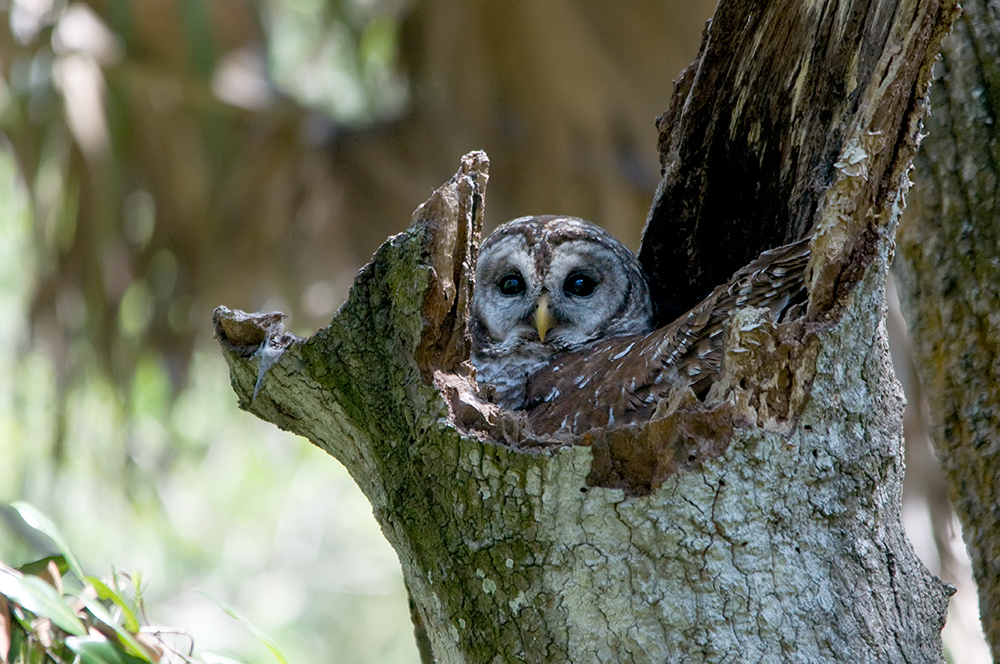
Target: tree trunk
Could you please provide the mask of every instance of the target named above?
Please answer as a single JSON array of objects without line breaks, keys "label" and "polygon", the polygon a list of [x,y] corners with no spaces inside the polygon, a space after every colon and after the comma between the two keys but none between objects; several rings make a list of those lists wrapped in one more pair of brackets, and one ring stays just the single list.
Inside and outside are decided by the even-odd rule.
[{"label": "tree trunk", "polygon": [[997,196],[1000,179],[1000,10],[996,1],[972,0],[963,3],[964,13],[943,46],[940,80],[935,83],[931,97],[933,114],[927,121],[928,132],[917,164],[916,210],[899,229],[900,258],[896,273],[902,308],[909,326],[918,371],[930,405],[933,441],[947,475],[978,585],[982,626],[995,657],[1000,651],[1000,515],[997,510],[997,492],[1000,485],[1000,223],[1000,201]]},{"label": "tree trunk", "polygon": [[[679,80],[674,102],[660,125],[664,175],[647,225],[642,255],[655,280],[664,280],[677,257],[705,268],[659,292],[661,310],[690,304],[775,240],[812,236],[807,314],[780,324],[758,320],[758,310],[742,310],[727,331],[722,375],[704,403],[691,398],[661,405],[652,425],[588,433],[569,445],[534,439],[521,413],[506,412],[476,397],[465,328],[482,218],[488,163],[483,153],[467,154],[457,175],[416,212],[410,230],[387,241],[357,278],[349,299],[328,327],[305,340],[281,332],[280,315],[216,311],[215,325],[242,408],[309,439],[342,461],[371,501],[376,518],[399,555],[424,653],[440,662],[805,661],[937,662],[949,589],[921,565],[904,536],[899,517],[902,470],[902,397],[891,370],[884,327],[884,281],[935,52],[954,14],[954,3],[904,0],[850,4],[721,2],[697,60]],[[627,480],[649,453],[657,459],[682,459],[646,483]],[[745,180],[732,186],[745,210],[715,201],[733,179],[733,155],[744,155]],[[626,482],[591,471],[595,456],[610,454]],[[711,254],[713,230],[729,249]],[[683,251],[667,247],[679,237]]]}]

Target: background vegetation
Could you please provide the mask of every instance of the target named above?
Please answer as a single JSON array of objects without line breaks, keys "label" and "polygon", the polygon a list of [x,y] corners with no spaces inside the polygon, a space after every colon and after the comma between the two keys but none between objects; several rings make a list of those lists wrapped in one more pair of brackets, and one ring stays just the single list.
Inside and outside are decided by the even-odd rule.
[{"label": "background vegetation", "polygon": [[[224,363],[208,337],[215,305],[288,312],[292,329],[305,336],[326,323],[344,298],[354,274],[386,236],[406,227],[411,210],[454,171],[463,152],[483,147],[493,159],[487,225],[525,214],[568,213],[596,220],[635,248],[658,175],[653,119],[668,106],[671,79],[693,58],[713,4],[642,0],[613,8],[600,2],[451,0],[145,0],[142,4],[108,0],[10,0],[0,4],[0,126],[6,143],[0,161],[0,481],[0,501],[28,500],[52,516],[92,574],[141,569],[151,622],[189,628],[198,649],[218,650],[254,662],[271,657],[250,633],[194,589],[205,589],[241,610],[273,637],[292,661],[417,662],[398,564],[370,516],[370,508],[342,467],[324,453],[237,410]],[[898,316],[892,319],[899,371],[915,405],[908,413],[907,525],[918,551],[933,571],[959,587],[945,639],[956,661],[971,662],[985,653],[976,638],[975,600],[960,539],[927,443],[925,419]],[[18,565],[54,549],[9,508],[0,514],[0,560]]]}]

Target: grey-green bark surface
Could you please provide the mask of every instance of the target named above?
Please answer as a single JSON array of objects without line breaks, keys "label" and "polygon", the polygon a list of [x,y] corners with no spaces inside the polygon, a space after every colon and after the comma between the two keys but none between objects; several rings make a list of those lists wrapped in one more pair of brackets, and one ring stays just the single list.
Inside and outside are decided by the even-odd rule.
[{"label": "grey-green bark surface", "polygon": [[939,72],[931,93],[932,114],[926,122],[927,131],[916,166],[915,210],[900,229],[896,276],[902,307],[909,326],[918,372],[929,402],[934,444],[947,476],[979,588],[980,612],[984,631],[995,657],[1000,651],[1000,515],[998,511],[1000,483],[1000,197],[1000,4],[994,1],[972,0],[963,3],[964,12],[944,44]]},{"label": "grey-green bark surface", "polygon": [[[674,130],[661,124],[661,146],[667,146],[661,198],[695,168],[711,180],[713,168],[669,149],[686,141],[685,101],[710,95],[720,67],[734,67],[776,105],[811,103],[796,92],[804,81],[772,75],[778,70],[850,80],[852,100],[827,118],[838,145],[816,148],[790,114],[781,130],[752,139],[780,153],[775,169],[807,150],[825,154],[824,167],[801,170],[802,187],[821,192],[808,219],[770,220],[812,230],[808,314],[776,326],[751,308],[737,314],[727,332],[722,376],[703,403],[681,394],[657,412],[652,425],[591,434],[560,446],[534,439],[521,417],[479,400],[469,365],[465,324],[481,225],[488,163],[482,153],[467,154],[457,175],[416,212],[410,230],[389,240],[359,275],[349,298],[329,326],[305,340],[281,333],[279,316],[216,311],[216,328],[242,408],[307,438],[342,461],[370,500],[384,534],[397,551],[426,648],[440,662],[573,662],[764,661],[939,662],[948,589],[921,565],[904,536],[899,516],[902,467],[900,390],[892,375],[884,329],[884,279],[916,141],[932,57],[955,5],[915,0],[875,3],[859,14],[835,2],[811,6],[724,2],[730,18],[706,32],[705,47],[674,98]],[[643,485],[625,482],[610,489],[591,473],[597,443],[609,437],[621,463],[705,443],[716,451],[703,461]],[[796,39],[778,64],[738,45],[801,25],[813,25],[815,44]],[[806,66],[831,38],[853,44],[825,70]],[[744,110],[769,105],[719,103],[736,115],[714,118],[721,127],[743,126]],[[747,97],[749,90],[727,87],[714,93]]]}]

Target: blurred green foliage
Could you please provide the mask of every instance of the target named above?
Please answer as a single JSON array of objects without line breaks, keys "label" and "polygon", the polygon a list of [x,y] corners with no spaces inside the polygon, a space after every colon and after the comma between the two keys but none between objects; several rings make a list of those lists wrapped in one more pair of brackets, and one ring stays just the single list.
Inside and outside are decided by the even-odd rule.
[{"label": "blurred green foliage", "polygon": [[[243,662],[274,661],[245,628],[195,590],[203,589],[235,608],[272,637],[290,661],[416,662],[407,604],[396,559],[370,515],[370,505],[338,462],[304,442],[237,411],[224,364],[210,340],[209,309],[219,297],[208,286],[226,281],[247,284],[244,273],[268,281],[252,252],[231,256],[240,271],[221,269],[205,260],[233,231],[217,201],[252,176],[255,161],[243,151],[244,134],[265,122],[277,145],[311,111],[284,95],[294,93],[295,75],[312,96],[307,100],[344,121],[363,122],[374,113],[393,112],[403,88],[394,92],[383,84],[393,57],[394,19],[376,11],[377,2],[152,2],[136,13],[136,4],[62,1],[9,2],[0,7],[0,129],[8,146],[0,158],[0,503],[28,499],[51,516],[88,569],[142,569],[142,593],[151,622],[187,630],[199,650],[227,653]],[[0,510],[0,561],[17,566],[57,552],[9,509]],[[259,78],[250,80],[269,111],[252,115],[240,106],[218,99],[215,74],[233,53],[250,53],[234,70]],[[187,23],[158,22],[157,6],[185,6]],[[247,231],[274,232],[275,215],[263,215],[258,226],[233,216]],[[290,93],[279,92],[261,66],[287,73]],[[87,115],[86,82],[95,83],[98,115]],[[273,243],[252,233],[246,245],[270,249]],[[297,43],[296,32],[317,41]]]},{"label": "blurred green foliage", "polygon": [[[146,608],[153,623],[187,629],[198,648],[226,652],[247,662],[272,661],[250,634],[194,590],[201,587],[236,607],[275,639],[291,661],[414,662],[416,658],[398,563],[370,515],[370,507],[342,466],[324,453],[237,410],[224,363],[211,346],[196,351],[189,386],[174,399],[166,369],[151,354],[141,357],[125,396],[91,364],[86,378],[70,391],[64,407],[65,434],[58,444],[55,435],[55,360],[27,342],[30,329],[25,314],[32,275],[31,223],[26,194],[8,157],[0,161],[0,314],[8,324],[0,327],[0,372],[14,378],[0,383],[0,503],[27,498],[52,516],[87,567],[143,570]],[[56,552],[51,543],[27,528],[8,510],[0,511],[0,560],[17,566]],[[58,446],[61,462],[53,463]]]},{"label": "blurred green foliage", "polygon": [[357,0],[273,0],[268,4],[269,28],[268,50],[271,74],[278,85],[308,106],[325,111],[342,123],[360,125],[398,116],[403,111],[407,96],[406,80],[399,74],[397,61],[399,21],[396,12],[390,11],[385,2],[365,2]]},{"label": "blurred green foliage", "polygon": [[[248,305],[303,291],[295,254],[303,245],[333,244],[326,254],[341,261],[337,227],[316,238],[317,229],[338,225],[326,200],[337,195],[318,154],[337,132],[399,115],[406,100],[406,84],[397,72],[398,8],[373,0],[152,0],[139,4],[109,0],[11,0],[0,8],[0,129],[27,189],[32,217],[33,279],[28,286],[33,339],[61,360],[56,367],[57,396],[64,399],[92,361],[120,388],[126,387],[146,351],[164,359],[174,393],[184,388],[192,352],[205,320],[219,300]],[[324,304],[326,317],[337,302]]]},{"label": "blurred green foliage", "polygon": [[[124,664],[144,662],[185,662],[201,664],[190,656],[193,648],[180,649],[171,643],[172,630],[145,624],[145,610],[139,577],[134,578],[115,571],[105,580],[87,574],[58,528],[42,513],[26,502],[10,505],[25,523],[51,539],[61,553],[14,568],[0,562],[0,661],[16,664],[58,664],[70,660],[83,663]],[[287,660],[279,648],[249,620],[219,600],[214,600],[227,614],[243,623],[263,644],[279,664],[287,664]],[[206,651],[206,662],[215,661],[219,656]]]}]

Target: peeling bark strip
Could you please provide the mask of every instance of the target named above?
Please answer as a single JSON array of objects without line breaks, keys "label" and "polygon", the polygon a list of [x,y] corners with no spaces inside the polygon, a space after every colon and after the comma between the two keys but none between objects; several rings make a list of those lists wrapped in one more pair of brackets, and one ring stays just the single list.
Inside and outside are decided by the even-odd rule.
[{"label": "peeling bark strip", "polygon": [[[692,298],[716,270],[727,276],[742,264],[731,245],[716,262],[701,247],[728,208],[714,198],[733,194],[717,184],[729,176],[742,207],[730,230],[713,238],[760,252],[760,243],[813,231],[808,315],[776,326],[751,309],[738,313],[728,329],[723,374],[703,403],[679,393],[642,430],[593,432],[587,444],[545,446],[526,438],[523,413],[509,413],[479,399],[468,378],[465,326],[489,163],[481,152],[467,155],[458,174],[417,211],[410,229],[386,242],[358,276],[349,298],[327,328],[304,340],[282,335],[275,315],[248,316],[219,308],[214,322],[242,408],[313,441],[343,462],[370,500],[382,530],[399,555],[424,651],[440,662],[645,662],[690,661],[939,662],[948,589],[919,563],[900,526],[902,395],[892,373],[884,330],[884,280],[934,53],[955,7],[932,0],[867,3],[753,3],[722,0],[698,66],[680,88],[666,146],[664,182],[646,230],[645,255],[663,266],[677,259],[669,238],[705,267],[677,291]],[[767,169],[726,170],[718,156],[752,155]],[[644,496],[586,483],[599,475],[602,484],[646,489]],[[784,41],[808,52],[808,57],[769,50]],[[777,84],[756,89],[767,73]],[[677,213],[676,227],[660,215]]]},{"label": "peeling bark strip", "polygon": [[927,121],[928,134],[916,163],[916,208],[899,229],[900,254],[895,267],[902,308],[908,322],[918,371],[930,408],[934,446],[946,472],[978,586],[981,622],[995,660],[1000,660],[1000,514],[997,509],[1000,486],[1000,197],[1000,18],[995,1],[963,0],[964,12],[944,45],[939,73],[931,94],[933,114]]}]

